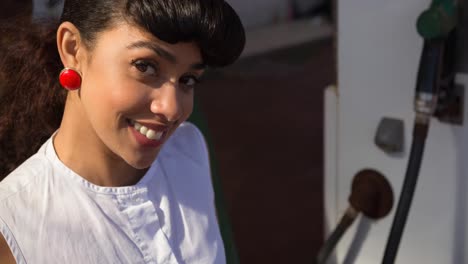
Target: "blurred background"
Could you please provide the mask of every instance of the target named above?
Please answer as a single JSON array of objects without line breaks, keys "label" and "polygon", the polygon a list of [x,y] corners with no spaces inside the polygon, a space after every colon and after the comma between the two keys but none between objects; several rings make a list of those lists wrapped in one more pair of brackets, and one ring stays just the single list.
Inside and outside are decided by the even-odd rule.
[{"label": "blurred background", "polygon": [[[227,68],[208,71],[202,83],[196,90],[196,111],[192,119],[202,130],[210,144],[213,167],[213,174],[221,218],[222,231],[231,263],[311,263],[323,242],[324,235],[323,166],[323,92],[325,87],[336,82],[334,30],[335,26],[333,2],[328,0],[228,0],[239,14],[247,31],[247,41],[246,48],[240,60]],[[3,0],[0,4],[0,17],[9,20],[19,15],[35,20],[60,17],[62,0]]]},{"label": "blurred background", "polygon": [[[318,13],[295,20],[294,16],[286,16],[291,8],[278,0],[279,11],[270,1],[265,1],[264,9],[271,3],[270,25],[261,16],[254,24],[255,18],[247,16],[246,21],[251,23],[247,35],[247,46],[243,56],[236,64],[225,69],[212,72],[198,91],[200,108],[205,115],[218,163],[217,170],[226,201],[226,205],[241,263],[311,263],[322,244],[324,227],[323,216],[323,91],[326,86],[335,82],[335,57],[332,21]],[[262,8],[251,8],[260,14]],[[233,6],[242,4],[238,0]]]},{"label": "blurred background", "polygon": [[205,115],[215,157],[217,171],[236,248],[241,263],[312,263],[322,244],[324,236],[323,197],[323,92],[325,87],[336,82],[333,9],[331,1],[313,0],[292,1],[278,0],[247,1],[242,0],[229,0],[238,12],[247,30],[247,44],[241,59],[231,67],[210,72],[204,83],[197,92],[201,112]]}]

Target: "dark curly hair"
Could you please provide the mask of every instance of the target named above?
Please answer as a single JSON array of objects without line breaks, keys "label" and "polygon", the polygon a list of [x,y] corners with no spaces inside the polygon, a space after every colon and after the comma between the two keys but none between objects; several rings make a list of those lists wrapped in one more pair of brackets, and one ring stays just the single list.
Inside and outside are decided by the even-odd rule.
[{"label": "dark curly hair", "polygon": [[[58,129],[62,118],[66,95],[66,91],[60,87],[57,78],[62,66],[57,50],[56,37],[57,25],[42,25],[31,25],[20,30],[17,25],[11,26],[2,25],[0,34],[5,41],[0,41],[0,180],[37,151],[40,146]],[[240,56],[245,44],[245,33],[241,21],[229,4],[222,0],[65,0],[61,22],[69,21],[79,29],[81,36],[88,48],[92,49],[99,33],[116,25],[123,20],[140,27],[166,42],[173,44],[179,42],[194,42],[198,44],[204,63],[210,67],[221,67],[231,64]]]}]

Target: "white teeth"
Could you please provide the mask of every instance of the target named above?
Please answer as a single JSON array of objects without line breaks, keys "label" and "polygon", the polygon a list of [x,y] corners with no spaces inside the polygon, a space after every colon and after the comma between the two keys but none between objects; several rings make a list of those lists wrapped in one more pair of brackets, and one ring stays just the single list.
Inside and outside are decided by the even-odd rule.
[{"label": "white teeth", "polygon": [[134,124],[133,124],[135,129],[138,131],[139,131],[142,126],[141,124],[134,122]]},{"label": "white teeth", "polygon": [[146,136],[148,139],[152,139],[153,140],[157,139],[156,137],[156,133],[155,131],[150,129],[150,130],[147,131]]},{"label": "white teeth", "polygon": [[144,135],[149,139],[154,140],[159,140],[162,138],[163,132],[157,132],[142,125],[137,122],[132,120],[131,123],[132,123],[134,128],[139,132]]},{"label": "white teeth", "polygon": [[146,135],[147,131],[148,133],[148,128],[144,126],[141,126],[141,128],[139,130],[140,133]]}]

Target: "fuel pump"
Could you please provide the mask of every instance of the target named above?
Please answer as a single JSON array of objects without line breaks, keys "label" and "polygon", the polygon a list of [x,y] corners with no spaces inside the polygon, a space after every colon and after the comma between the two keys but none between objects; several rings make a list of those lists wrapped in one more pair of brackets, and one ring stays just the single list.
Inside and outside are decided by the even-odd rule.
[{"label": "fuel pump", "polygon": [[316,259],[316,263],[319,264],[326,263],[328,257],[331,253],[338,242],[360,213],[371,219],[380,219],[387,216],[393,206],[393,192],[389,182],[387,180],[380,172],[372,169],[364,169],[356,174],[353,179],[351,191],[349,198],[349,205],[346,211],[342,217],[338,225],[332,233],[320,251]]},{"label": "fuel pump", "polygon": [[458,12],[456,1],[452,0],[433,0],[431,6],[420,15],[417,21],[417,31],[424,40],[417,78],[414,106],[416,114],[414,125],[412,142],[409,160],[398,204],[387,243],[382,263],[385,264],[393,264],[397,255],[399,246],[413,198],[415,189],[417,182],[430,122],[432,116],[435,114],[438,107],[438,100],[442,84],[446,84],[446,92],[450,93],[453,86],[454,72],[453,64],[454,60],[450,53],[454,48],[454,37],[457,20]]},{"label": "fuel pump", "polygon": [[[433,116],[444,122],[459,124],[462,119],[458,116],[464,111],[460,111],[460,90],[454,85],[455,69],[455,56],[458,18],[460,10],[458,2],[454,0],[433,0],[429,8],[419,15],[416,25],[418,33],[424,40],[416,82],[415,97],[414,102],[415,118],[413,130],[413,136],[409,158],[404,180],[397,207],[383,257],[382,264],[394,264],[399,246],[408,216],[417,183],[430,123]],[[317,263],[325,263],[327,257],[345,230],[341,223],[325,243],[317,258]],[[346,228],[352,223],[347,222]],[[339,232],[339,237],[335,234]]]}]

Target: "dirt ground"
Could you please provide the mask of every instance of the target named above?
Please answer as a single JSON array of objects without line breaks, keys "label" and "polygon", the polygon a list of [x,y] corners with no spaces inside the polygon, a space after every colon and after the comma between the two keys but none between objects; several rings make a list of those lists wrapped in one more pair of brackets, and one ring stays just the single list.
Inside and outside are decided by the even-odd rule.
[{"label": "dirt ground", "polygon": [[224,70],[210,72],[203,85],[197,88],[197,96],[208,126],[216,157],[218,170],[236,245],[241,263],[312,263],[323,241],[323,89],[328,85],[336,82],[333,40],[327,39],[243,60]]}]

